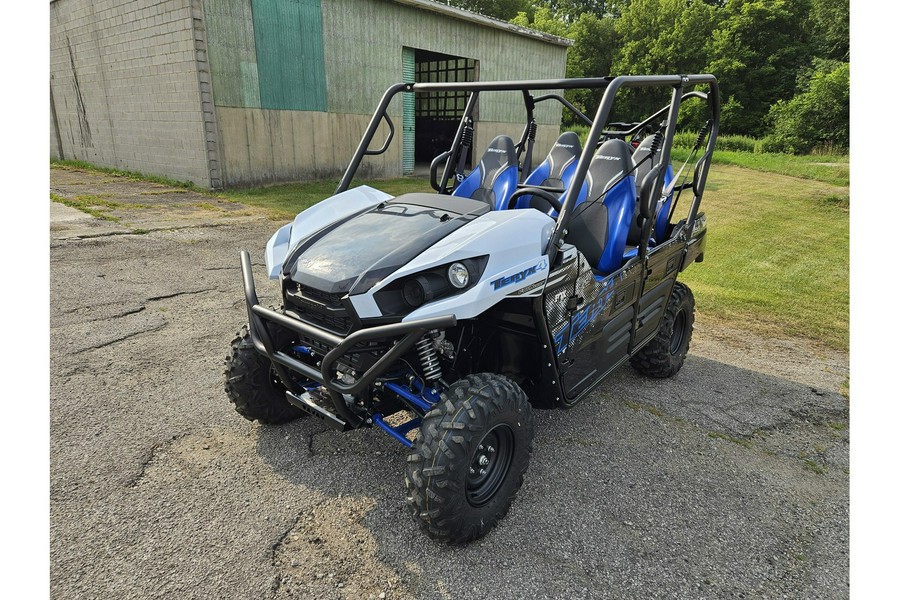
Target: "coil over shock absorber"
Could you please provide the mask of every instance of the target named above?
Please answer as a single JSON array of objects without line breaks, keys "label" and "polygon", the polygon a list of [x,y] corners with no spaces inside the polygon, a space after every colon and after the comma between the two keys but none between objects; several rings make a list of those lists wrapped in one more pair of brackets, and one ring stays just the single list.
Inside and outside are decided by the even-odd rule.
[{"label": "coil over shock absorber", "polygon": [[433,385],[442,378],[442,371],[435,345],[435,340],[440,333],[436,330],[431,330],[422,337],[415,345],[419,356],[423,371],[423,377],[429,384]]}]

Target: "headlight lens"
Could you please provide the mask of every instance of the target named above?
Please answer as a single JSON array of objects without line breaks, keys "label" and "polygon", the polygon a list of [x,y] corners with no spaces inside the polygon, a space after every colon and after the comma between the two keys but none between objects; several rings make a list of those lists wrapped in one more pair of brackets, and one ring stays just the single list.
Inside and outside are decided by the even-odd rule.
[{"label": "headlight lens", "polygon": [[417,308],[433,297],[433,293],[429,284],[426,278],[422,276],[418,276],[406,281],[402,289],[402,295],[403,299],[410,307]]},{"label": "headlight lens", "polygon": [[463,263],[455,262],[448,269],[448,278],[452,286],[458,289],[465,288],[468,284],[470,278],[468,268]]}]

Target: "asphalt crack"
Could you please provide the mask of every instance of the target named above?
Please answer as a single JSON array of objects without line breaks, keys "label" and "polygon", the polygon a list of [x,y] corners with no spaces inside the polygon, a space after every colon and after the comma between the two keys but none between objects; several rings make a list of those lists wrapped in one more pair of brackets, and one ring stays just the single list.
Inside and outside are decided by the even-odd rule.
[{"label": "asphalt crack", "polygon": [[194,295],[203,293],[216,291],[221,292],[218,288],[205,288],[199,290],[183,291],[151,297],[147,298],[147,302],[151,302],[165,299],[169,299],[181,296],[188,295]]},{"label": "asphalt crack", "polygon": [[142,482],[148,470],[154,463],[160,450],[170,445],[175,441],[184,436],[186,434],[177,434],[166,440],[154,444],[143,456],[140,463],[136,474],[129,478],[125,483],[125,488],[135,488]]},{"label": "asphalt crack", "polygon": [[122,342],[138,335],[159,331],[165,328],[169,323],[164,322],[155,326],[128,333],[108,341],[90,346],[71,352],[71,354],[80,354],[92,350],[96,350]]},{"label": "asphalt crack", "polygon": [[93,319],[90,322],[109,319],[117,319],[125,317],[130,315],[137,314],[145,310],[146,306],[142,305],[108,317]]}]

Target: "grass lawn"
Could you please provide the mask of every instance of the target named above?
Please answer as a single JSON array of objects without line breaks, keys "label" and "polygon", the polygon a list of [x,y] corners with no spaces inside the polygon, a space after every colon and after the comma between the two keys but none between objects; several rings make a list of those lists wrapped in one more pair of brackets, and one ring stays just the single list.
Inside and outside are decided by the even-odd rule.
[{"label": "grass lawn", "polygon": [[[805,336],[841,350],[847,350],[849,343],[849,209],[846,203],[848,188],[810,180],[721,165],[712,166],[702,208],[708,218],[708,236],[705,262],[688,267],[681,278],[694,290],[699,311],[757,331]],[[677,212],[686,212],[690,199],[684,195]]]},{"label": "grass lawn", "polygon": [[[849,186],[849,155],[811,155],[797,156],[793,155],[726,151],[716,150],[713,155],[713,164],[735,165],[755,170],[815,180],[839,186]],[[675,148],[671,153],[676,172],[691,152],[682,148]]]}]

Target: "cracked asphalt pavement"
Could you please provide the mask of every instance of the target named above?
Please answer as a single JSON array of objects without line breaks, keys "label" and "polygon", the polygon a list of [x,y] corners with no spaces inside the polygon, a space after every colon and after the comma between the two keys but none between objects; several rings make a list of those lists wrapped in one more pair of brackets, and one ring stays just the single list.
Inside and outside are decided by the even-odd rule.
[{"label": "cracked asphalt pavement", "polygon": [[[223,223],[206,217],[145,232],[138,209],[127,222],[101,221],[55,204],[51,228],[51,463],[50,468],[51,596],[55,598],[733,598],[845,598],[849,595],[848,402],[838,391],[847,373],[847,355],[821,350],[801,340],[760,338],[705,317],[701,302],[691,351],[681,372],[673,380],[647,380],[626,366],[572,411],[537,412],[535,450],[524,484],[506,519],[486,538],[461,548],[447,548],[425,538],[406,511],[401,482],[406,450],[383,433],[369,429],[339,435],[312,418],[265,428],[234,413],[223,390],[222,365],[230,340],[246,320],[238,261],[238,250],[250,250],[263,302],[275,302],[274,289],[263,284],[263,245],[279,224],[249,214]],[[84,173],[63,185],[54,168],[50,186],[59,194],[75,193],[66,185],[102,188],[101,175]]]}]

